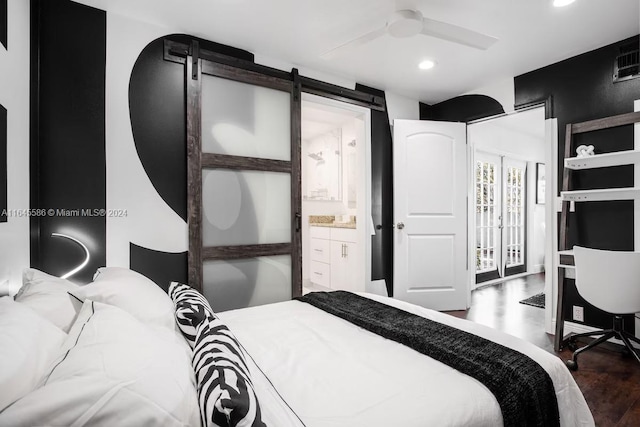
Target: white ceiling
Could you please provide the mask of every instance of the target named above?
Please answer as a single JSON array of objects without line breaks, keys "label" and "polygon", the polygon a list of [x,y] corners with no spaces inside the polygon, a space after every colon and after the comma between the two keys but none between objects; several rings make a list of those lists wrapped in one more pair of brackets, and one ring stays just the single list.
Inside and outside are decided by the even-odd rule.
[{"label": "white ceiling", "polygon": [[[413,0],[425,17],[458,25],[499,38],[498,42],[486,52],[421,35],[406,39],[395,39],[387,35],[355,49],[350,53],[327,60],[320,59],[321,54],[362,34],[382,26],[396,6],[392,0],[80,0],[79,2],[112,12],[164,26],[170,29],[251,51],[259,58],[270,58],[292,64],[301,70],[312,69],[433,104],[476,89],[496,81],[522,74],[640,33],[640,0],[578,0],[565,8],[554,8],[549,0]],[[426,58],[434,59],[438,65],[431,71],[419,71],[416,64]]]}]

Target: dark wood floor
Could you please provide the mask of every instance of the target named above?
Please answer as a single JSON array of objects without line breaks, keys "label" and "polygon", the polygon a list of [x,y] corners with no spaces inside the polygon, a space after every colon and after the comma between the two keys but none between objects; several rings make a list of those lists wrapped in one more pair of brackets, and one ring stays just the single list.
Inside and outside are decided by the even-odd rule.
[{"label": "dark wood floor", "polygon": [[[580,355],[579,370],[571,373],[582,391],[594,417],[597,426],[636,427],[640,426],[640,365],[635,359],[610,349],[596,348]],[[490,326],[528,341],[564,359],[571,358],[571,351],[565,349],[560,354],[553,352],[553,336],[545,333],[544,326],[544,309],[518,303],[523,299],[543,291],[544,287],[544,274],[538,274],[478,289],[472,293],[471,309],[464,311],[448,312],[452,315]]]}]

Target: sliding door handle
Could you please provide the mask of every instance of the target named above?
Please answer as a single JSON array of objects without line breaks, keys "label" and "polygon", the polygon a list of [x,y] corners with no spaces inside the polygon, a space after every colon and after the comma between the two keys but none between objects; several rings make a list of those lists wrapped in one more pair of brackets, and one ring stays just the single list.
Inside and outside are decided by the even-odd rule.
[{"label": "sliding door handle", "polygon": [[299,213],[295,213],[295,231],[298,232],[301,230],[301,214]]}]

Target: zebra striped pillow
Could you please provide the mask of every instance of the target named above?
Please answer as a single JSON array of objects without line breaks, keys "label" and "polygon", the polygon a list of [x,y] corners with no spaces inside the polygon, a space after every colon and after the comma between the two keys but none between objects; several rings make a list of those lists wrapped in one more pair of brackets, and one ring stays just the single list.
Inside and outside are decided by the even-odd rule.
[{"label": "zebra striped pillow", "polygon": [[196,338],[193,356],[193,363],[198,389],[198,397],[203,426],[210,426],[267,427],[261,418],[261,410],[250,377],[243,350],[231,331],[216,317],[207,318],[197,326]]},{"label": "zebra striped pillow", "polygon": [[176,321],[185,338],[191,347],[194,348],[196,337],[196,327],[207,318],[211,318],[216,317],[208,302],[204,296],[194,289],[187,285],[176,282],[171,282],[168,292],[175,306],[175,315]]},{"label": "zebra striped pillow", "polygon": [[195,371],[202,426],[211,426],[266,427],[261,418],[260,407],[251,380],[243,348],[229,329],[214,313],[205,297],[188,285],[172,282],[168,292],[175,305],[177,323],[193,350],[192,364]]}]

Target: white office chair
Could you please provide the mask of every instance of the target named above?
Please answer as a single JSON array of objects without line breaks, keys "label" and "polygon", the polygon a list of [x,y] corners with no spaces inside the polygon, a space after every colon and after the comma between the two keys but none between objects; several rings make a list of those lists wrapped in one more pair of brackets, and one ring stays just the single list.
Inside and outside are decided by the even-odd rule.
[{"label": "white office chair", "polygon": [[571,360],[566,361],[567,366],[574,371],[578,369],[577,358],[579,354],[592,348],[614,337],[620,339],[635,358],[640,362],[640,352],[632,346],[630,340],[640,344],[640,339],[623,330],[624,326],[622,315],[640,312],[640,252],[630,252],[599,250],[575,246],[574,251],[575,268],[576,276],[575,281],[578,292],[587,302],[600,309],[614,315],[613,325],[612,329],[603,330],[573,335],[569,338],[569,348],[575,348],[575,338],[584,337],[601,336],[585,346],[575,351]]}]

